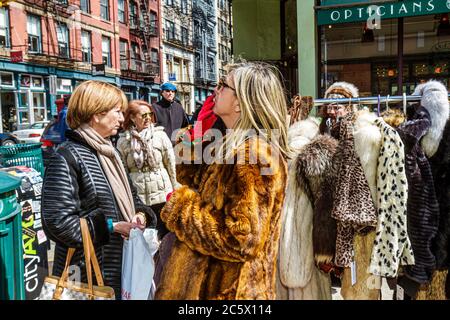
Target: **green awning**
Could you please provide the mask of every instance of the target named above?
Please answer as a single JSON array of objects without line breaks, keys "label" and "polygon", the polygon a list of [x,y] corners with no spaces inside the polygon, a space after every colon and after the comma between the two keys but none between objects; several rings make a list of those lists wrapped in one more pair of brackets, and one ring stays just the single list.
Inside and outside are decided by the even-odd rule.
[{"label": "green awning", "polygon": [[[331,6],[335,5],[338,7],[334,7],[319,8],[317,12],[317,19],[318,25],[326,25],[355,22],[363,22],[375,18],[388,19],[404,17],[439,14],[450,12],[450,0],[407,0],[392,2],[367,1],[353,0],[338,1],[334,0],[321,1],[321,6]],[[351,5],[346,7],[340,5]]]}]

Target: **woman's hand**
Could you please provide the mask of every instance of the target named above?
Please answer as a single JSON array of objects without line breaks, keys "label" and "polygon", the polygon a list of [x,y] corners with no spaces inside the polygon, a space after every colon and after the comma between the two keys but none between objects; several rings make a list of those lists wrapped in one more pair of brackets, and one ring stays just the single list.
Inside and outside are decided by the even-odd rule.
[{"label": "woman's hand", "polygon": [[131,223],[123,221],[119,222],[114,225],[114,232],[121,234],[122,238],[127,239],[131,230],[131,229],[138,228],[143,231],[145,228],[145,226],[143,225],[132,222]]},{"label": "woman's hand", "polygon": [[132,219],[132,223],[135,223],[144,226],[144,228],[145,228],[147,220],[145,214],[141,212],[139,212],[135,214]]}]

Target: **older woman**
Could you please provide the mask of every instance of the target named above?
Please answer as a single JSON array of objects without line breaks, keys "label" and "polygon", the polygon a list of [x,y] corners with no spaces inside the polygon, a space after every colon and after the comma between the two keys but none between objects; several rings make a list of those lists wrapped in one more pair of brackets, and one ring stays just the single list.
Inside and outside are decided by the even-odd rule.
[{"label": "older woman", "polygon": [[115,135],[123,122],[123,112],[127,107],[127,99],[121,90],[109,84],[96,81],[87,81],[77,87],[70,98],[67,115],[67,123],[72,130],[66,132],[67,141],[58,148],[46,170],[42,195],[42,209],[43,225],[46,235],[56,243],[53,271],[54,276],[60,276],[64,268],[68,248],[77,248],[71,263],[79,267],[82,274],[81,281],[86,282],[85,266],[80,225],[80,218],[86,218],[105,283],[114,289],[116,298],[120,298],[121,286],[122,252],[123,238],[127,238],[131,229],[137,227],[152,226],[156,225],[156,218],[151,208],[144,205],[137,196],[135,190],[130,184],[128,176],[118,153],[112,145],[109,137]]},{"label": "older woman", "polygon": [[[124,161],[130,172],[131,180],[136,187],[139,196],[144,203],[151,206],[154,211],[158,216],[162,208],[166,202],[166,197],[178,184],[176,178],[175,157],[171,141],[161,126],[155,126],[156,120],[155,114],[151,105],[144,101],[135,100],[130,102],[126,112],[123,127],[126,131],[118,141],[117,147],[121,154]],[[168,232],[159,218],[157,226],[159,237],[161,238]]]},{"label": "older woman", "polygon": [[207,158],[202,165],[194,166],[187,165],[189,173],[181,172],[178,179],[184,185],[173,193],[161,213],[162,220],[166,222],[167,228],[175,234],[176,238],[158,284],[155,299],[274,299],[276,266],[280,228],[280,217],[286,181],[286,164],[284,158],[288,154],[287,139],[287,108],[282,86],[275,68],[265,64],[255,63],[232,65],[232,71],[220,82],[215,101],[214,111],[230,130],[218,146],[211,164]]}]

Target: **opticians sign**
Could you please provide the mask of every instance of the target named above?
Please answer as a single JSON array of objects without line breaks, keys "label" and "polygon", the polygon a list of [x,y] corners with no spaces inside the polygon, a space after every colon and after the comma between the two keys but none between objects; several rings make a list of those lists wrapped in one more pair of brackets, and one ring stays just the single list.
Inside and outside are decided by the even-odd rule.
[{"label": "opticians sign", "polygon": [[348,7],[319,9],[317,15],[318,25],[327,25],[344,23],[368,21],[373,18],[389,19],[394,18],[406,17],[437,14],[450,12],[450,0],[406,0],[392,3],[382,3],[374,2],[378,4],[366,3],[362,5],[352,6]]}]

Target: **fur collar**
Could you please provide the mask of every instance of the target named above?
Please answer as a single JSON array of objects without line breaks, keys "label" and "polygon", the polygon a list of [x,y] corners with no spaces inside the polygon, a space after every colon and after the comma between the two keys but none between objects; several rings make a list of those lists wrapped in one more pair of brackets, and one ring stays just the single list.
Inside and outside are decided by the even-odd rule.
[{"label": "fur collar", "polygon": [[295,154],[299,152],[301,148],[311,141],[315,137],[319,134],[319,125],[317,121],[312,117],[308,117],[307,119],[297,122],[291,125],[288,130],[288,139],[290,147],[294,149]]},{"label": "fur collar", "polygon": [[448,93],[444,85],[437,81],[432,80],[418,86],[417,86],[413,94],[422,96],[421,101],[421,105],[429,112],[431,119],[431,126],[426,135],[422,138],[421,143],[422,148],[428,157],[432,157],[436,152],[439,146],[446,123],[449,118],[449,108]]}]

